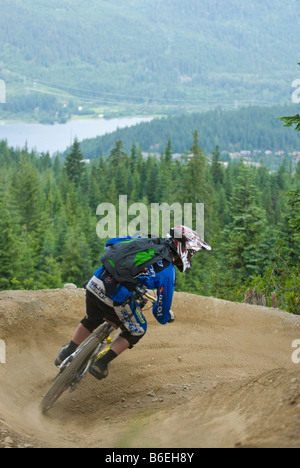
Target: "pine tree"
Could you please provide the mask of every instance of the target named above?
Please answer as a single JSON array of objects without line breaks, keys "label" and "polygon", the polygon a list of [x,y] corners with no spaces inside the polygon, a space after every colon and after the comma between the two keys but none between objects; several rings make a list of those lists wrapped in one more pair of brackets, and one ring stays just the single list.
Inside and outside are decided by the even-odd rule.
[{"label": "pine tree", "polygon": [[20,260],[19,256],[20,252],[20,245],[18,237],[11,212],[8,208],[8,201],[6,197],[2,196],[0,199],[0,289],[11,289],[12,285],[11,281],[20,273]]},{"label": "pine tree", "polygon": [[122,140],[117,140],[115,144],[115,146],[110,152],[109,158],[108,159],[112,167],[118,167],[120,163],[128,162],[128,158],[127,154],[123,151],[123,144]]},{"label": "pine tree", "polygon": [[99,162],[97,159],[93,159],[91,166],[91,169],[89,173],[88,182],[88,187],[87,192],[89,201],[89,205],[93,210],[95,212],[98,205],[101,201],[101,173],[99,167]]},{"label": "pine tree", "polygon": [[295,183],[298,185],[296,186],[300,186],[300,163],[299,161],[296,168],[295,177]]},{"label": "pine tree", "polygon": [[132,176],[132,190],[130,196],[130,203],[140,202],[141,186],[141,182],[140,173],[136,168]]},{"label": "pine tree", "polygon": [[237,179],[237,183],[234,189],[232,197],[230,201],[230,213],[233,220],[224,230],[225,240],[224,247],[226,256],[233,269],[237,270],[243,275],[260,272],[260,261],[262,254],[260,250],[260,246],[263,240],[263,236],[265,229],[265,222],[266,216],[265,212],[259,205],[259,194],[257,189],[253,182],[251,170],[242,164],[240,167],[240,174]]},{"label": "pine tree", "polygon": [[300,242],[300,188],[299,188],[295,190],[287,193],[288,199],[288,204],[290,208],[290,210],[288,222],[290,227],[291,227],[294,238]]},{"label": "pine tree", "polygon": [[16,205],[15,205],[21,219],[21,223],[25,226],[27,232],[32,233],[36,231],[41,219],[41,214],[43,210],[41,202],[42,194],[40,184],[39,176],[38,172],[31,162],[24,159],[14,171],[12,179],[12,192],[14,196]]},{"label": "pine tree", "polygon": [[190,154],[188,158],[187,172],[186,177],[186,191],[187,197],[186,202],[192,202],[201,203],[206,201],[210,198],[209,195],[208,172],[208,165],[207,160],[200,146],[198,137],[198,133],[196,130],[193,135],[193,144],[190,149]]},{"label": "pine tree", "polygon": [[172,147],[171,140],[169,137],[167,145],[164,152],[162,153],[159,171],[159,177],[154,174],[151,175],[157,179],[153,181],[153,185],[155,189],[156,193],[153,193],[152,197],[159,201],[168,203],[172,202],[172,196],[174,185],[173,186],[172,175],[173,166],[172,161]]},{"label": "pine tree", "polygon": [[171,138],[169,137],[168,141],[167,146],[164,153],[164,157],[163,159],[167,162],[165,163],[170,163],[172,159],[172,149]]},{"label": "pine tree", "polygon": [[80,180],[84,171],[84,162],[82,161],[83,155],[80,149],[80,145],[77,139],[75,139],[70,152],[67,156],[65,162],[65,168],[69,179],[77,184]]},{"label": "pine tree", "polygon": [[40,268],[38,276],[37,285],[39,289],[51,289],[60,288],[62,285],[62,280],[60,270],[60,265],[58,260],[52,256],[46,256],[43,263]]},{"label": "pine tree", "polygon": [[131,173],[133,173],[137,162],[138,156],[138,149],[136,144],[133,144],[131,148],[130,160],[129,162]]},{"label": "pine tree", "polygon": [[[209,173],[208,162],[206,157],[200,146],[198,138],[198,133],[196,130],[193,135],[193,144],[190,149],[190,153],[188,156],[188,162],[186,168],[186,172],[184,176],[183,186],[181,198],[181,203],[192,203],[195,208],[195,204],[204,204],[205,214],[205,235],[207,239],[212,235],[213,229],[211,222],[213,214],[211,211],[213,203],[213,188],[209,183]],[[195,220],[193,220],[193,226],[195,229],[196,225]]]},{"label": "pine tree", "polygon": [[118,195],[127,193],[128,179],[130,176],[129,159],[127,155],[123,149],[123,144],[121,140],[117,140],[115,146],[111,151],[108,159],[110,172],[110,181],[114,180],[116,188]]},{"label": "pine tree", "polygon": [[89,249],[89,245],[84,234],[80,229],[69,227],[67,230],[62,248],[61,265],[61,271],[63,282],[72,282],[81,287],[83,286],[92,274],[92,267],[91,254]]},{"label": "pine tree", "polygon": [[217,145],[215,151],[212,152],[212,160],[211,169],[210,169],[213,181],[215,187],[223,184],[224,176],[224,171],[221,164],[220,163],[220,155],[219,148]]},{"label": "pine tree", "polygon": [[160,176],[159,168],[159,164],[155,157],[149,157],[146,164],[147,166],[147,177],[144,184],[145,188],[145,193],[147,197],[149,203],[155,203],[159,202],[159,174]]}]

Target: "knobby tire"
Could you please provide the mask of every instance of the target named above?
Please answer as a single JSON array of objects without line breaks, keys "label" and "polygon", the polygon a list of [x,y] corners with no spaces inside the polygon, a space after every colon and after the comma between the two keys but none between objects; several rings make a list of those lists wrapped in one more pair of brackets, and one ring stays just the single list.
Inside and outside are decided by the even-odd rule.
[{"label": "knobby tire", "polygon": [[44,415],[48,411],[71,384],[79,371],[84,367],[93,353],[96,349],[100,342],[104,340],[107,334],[106,335],[103,329],[102,337],[98,334],[91,335],[91,336],[76,356],[70,363],[57,377],[52,386],[43,399],[40,405],[41,410]]}]

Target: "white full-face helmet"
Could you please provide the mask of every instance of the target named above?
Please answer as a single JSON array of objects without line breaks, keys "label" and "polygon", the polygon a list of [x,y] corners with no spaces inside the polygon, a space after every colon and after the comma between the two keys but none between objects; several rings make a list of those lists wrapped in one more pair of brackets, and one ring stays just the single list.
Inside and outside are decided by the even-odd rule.
[{"label": "white full-face helmet", "polygon": [[179,258],[180,262],[175,264],[181,272],[185,272],[187,270],[191,267],[191,260],[195,253],[201,250],[205,250],[209,251],[213,249],[195,232],[191,229],[187,227],[182,225],[178,225],[170,230],[166,237],[169,241],[171,249],[176,253]]}]

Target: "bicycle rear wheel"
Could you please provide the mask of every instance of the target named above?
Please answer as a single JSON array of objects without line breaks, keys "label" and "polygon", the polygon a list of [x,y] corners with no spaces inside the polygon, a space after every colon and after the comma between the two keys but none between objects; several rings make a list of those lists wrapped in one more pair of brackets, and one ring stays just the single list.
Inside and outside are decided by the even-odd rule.
[{"label": "bicycle rear wheel", "polygon": [[44,415],[48,410],[52,408],[54,404],[63,393],[67,390],[70,385],[76,381],[77,375],[83,368],[87,363],[93,353],[96,349],[99,344],[99,337],[96,335],[92,335],[79,351],[75,358],[70,363],[63,371],[59,373],[52,386],[43,399],[40,405],[40,409]]}]

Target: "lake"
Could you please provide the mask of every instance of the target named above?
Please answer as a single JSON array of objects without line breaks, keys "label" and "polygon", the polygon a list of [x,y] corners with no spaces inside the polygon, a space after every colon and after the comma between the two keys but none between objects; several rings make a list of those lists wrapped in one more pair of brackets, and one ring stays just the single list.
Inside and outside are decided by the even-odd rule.
[{"label": "lake", "polygon": [[0,124],[0,140],[6,139],[9,146],[24,148],[26,143],[29,150],[35,150],[38,152],[49,152],[51,156],[57,151],[62,152],[73,143],[75,137],[80,141],[87,138],[94,138],[114,131],[120,128],[129,127],[142,122],[149,122],[152,118],[127,117],[129,118],[101,119],[94,119],[76,120],[61,124],[48,125],[40,124],[34,124],[12,123]]}]

